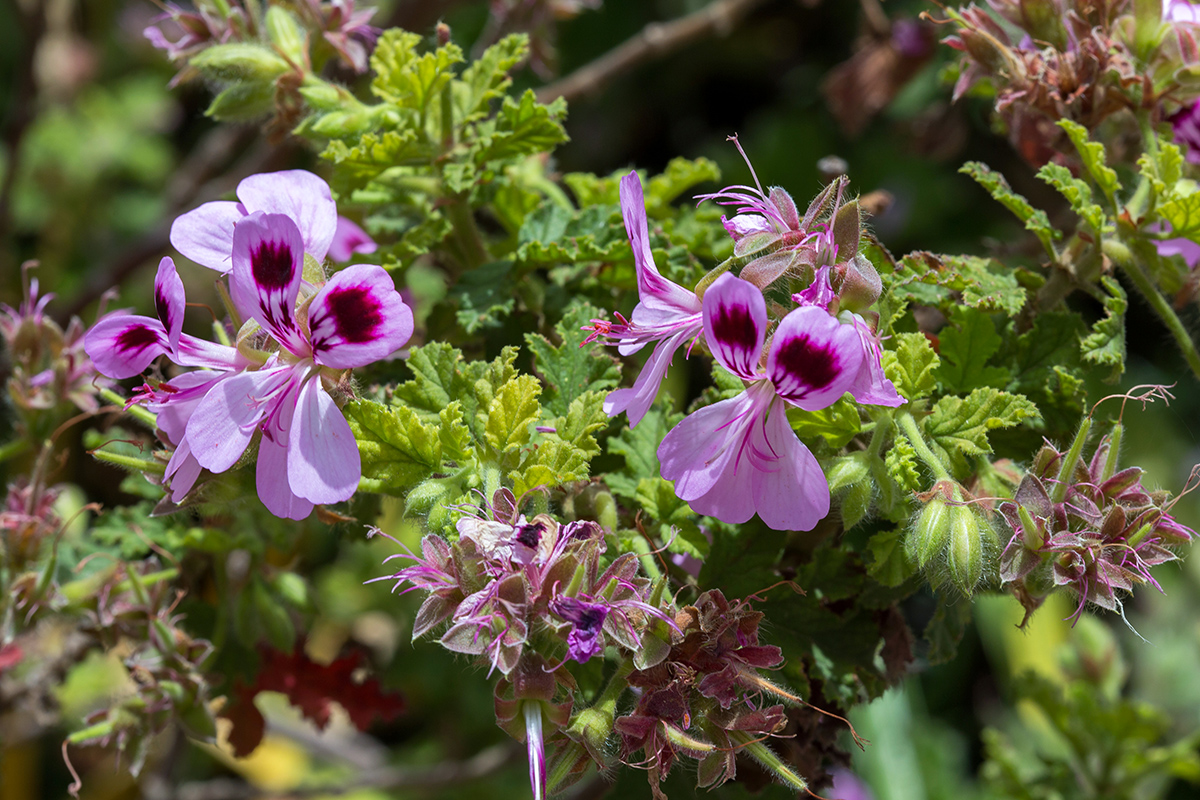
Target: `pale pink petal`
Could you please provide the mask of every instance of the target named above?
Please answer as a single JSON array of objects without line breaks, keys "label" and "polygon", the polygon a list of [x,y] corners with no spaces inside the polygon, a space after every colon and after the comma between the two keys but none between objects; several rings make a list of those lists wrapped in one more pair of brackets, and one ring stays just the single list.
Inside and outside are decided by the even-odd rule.
[{"label": "pale pink petal", "polygon": [[746,380],[751,380],[760,376],[759,363],[765,338],[768,319],[763,295],[755,285],[725,272],[705,292],[703,304],[703,318],[706,343],[715,358],[726,370]]},{"label": "pale pink petal", "polygon": [[255,319],[290,352],[301,357],[309,356],[308,346],[297,326],[294,310],[303,274],[304,246],[295,223],[287,215],[255,213],[249,215],[236,226],[233,239],[233,270],[231,274],[231,293],[235,305],[244,317]]},{"label": "pale pink petal", "polygon": [[163,479],[169,483],[171,501],[179,504],[193,487],[200,474],[202,467],[191,453],[189,445],[185,437],[179,444],[168,463]]},{"label": "pale pink petal", "polygon": [[640,180],[634,171],[620,180],[619,189],[622,214],[634,257],[637,276],[640,302],[633,313],[633,321],[641,326],[651,325],[677,317],[681,314],[691,314],[700,310],[700,304],[694,293],[662,277],[654,263],[649,241],[649,235],[643,193]]},{"label": "pale pink petal", "polygon": [[155,310],[166,331],[170,350],[174,351],[178,345],[183,323],[186,301],[183,283],[177,273],[173,260],[169,257],[164,257],[160,262],[155,281]]},{"label": "pale pink petal", "polygon": [[180,445],[185,438],[186,424],[205,395],[216,383],[232,374],[228,372],[217,372],[209,370],[197,370],[184,373],[171,379],[168,383],[169,388],[168,401],[151,403],[148,409],[156,414],[156,425],[171,444]]},{"label": "pale pink petal", "polygon": [[863,356],[862,363],[855,379],[848,390],[859,403],[892,407],[897,407],[907,402],[899,395],[891,381],[887,378],[881,364],[881,357],[879,345],[865,320],[855,315],[853,323],[860,340]]},{"label": "pale pink petal", "polygon": [[361,474],[360,458],[357,443],[341,411],[322,387],[318,377],[306,380],[300,390],[288,443],[287,478],[294,493],[314,503],[327,504],[349,499],[357,488]]},{"label": "pale pink petal", "polygon": [[613,391],[606,397],[603,407],[607,416],[614,417],[623,412],[627,413],[630,427],[636,426],[652,404],[661,386],[662,381],[677,349],[698,333],[698,325],[688,329],[682,329],[670,337],[659,342],[639,374],[632,388],[626,388]]},{"label": "pale pink petal", "polygon": [[328,184],[313,173],[301,169],[252,175],[242,180],[237,189],[237,195],[248,212],[262,212],[286,215],[295,223],[302,237],[304,250],[319,261],[323,261],[334,238],[337,225],[336,206]]},{"label": "pale pink petal", "polygon": [[234,225],[246,215],[246,210],[239,203],[230,201],[216,201],[203,204],[197,208],[178,217],[173,222],[170,233],[170,243],[182,255],[200,265],[225,273],[232,269],[231,255]]},{"label": "pale pink petal", "polygon": [[755,470],[748,451],[750,431],[761,419],[774,395],[768,384],[761,382],[743,394],[700,409],[687,416],[666,435],[658,449],[662,478],[674,481],[675,492],[698,512],[711,515],[730,523],[744,522],[755,514],[751,481]]},{"label": "pale pink petal", "polygon": [[767,362],[767,374],[779,395],[789,402],[807,410],[823,409],[840,399],[855,381],[863,358],[862,345],[853,325],[844,325],[818,307],[801,307],[790,312],[780,323],[774,334]]},{"label": "pale pink petal", "polygon": [[281,399],[286,398],[294,370],[290,365],[236,374],[220,382],[206,394],[188,420],[186,434],[194,455],[200,464],[214,473],[220,473],[232,467],[244,453],[260,423],[275,411]]},{"label": "pale pink petal", "polygon": [[391,276],[381,267],[372,265],[354,265],[336,274],[319,292],[309,306],[310,339],[314,360],[323,365],[340,369],[364,366],[387,357],[404,345],[413,334],[413,313],[395,289]]},{"label": "pale pink petal", "polygon": [[750,440],[756,474],[752,483],[755,508],[763,522],[775,531],[809,531],[829,512],[830,498],[827,481],[815,457],[798,439],[788,423],[785,403],[776,399],[771,405],[764,425],[755,426]]},{"label": "pale pink petal", "polygon": [[277,517],[298,520],[308,518],[315,504],[294,494],[289,485],[288,476],[289,447],[283,442],[277,442],[264,435],[260,442],[256,468],[256,480],[258,496],[267,510]]},{"label": "pale pink petal", "polygon": [[354,253],[369,254],[374,253],[377,249],[377,245],[363,229],[351,220],[338,215],[335,234],[329,249],[328,256],[334,261],[341,262],[349,260]]},{"label": "pale pink petal", "polygon": [[723,225],[732,238],[736,241],[746,236],[757,233],[775,233],[774,228],[771,223],[766,217],[756,214],[743,213],[730,218],[722,218]]},{"label": "pale pink petal", "polygon": [[85,334],[84,345],[85,351],[101,374],[114,379],[124,379],[140,374],[159,356],[167,352],[169,347],[166,331],[159,320],[143,316],[120,313],[115,313],[102,318]]},{"label": "pale pink petal", "polygon": [[249,365],[249,361],[236,348],[202,339],[184,333],[180,337],[176,349],[170,356],[173,361],[181,366],[198,367],[227,371],[244,369]]}]

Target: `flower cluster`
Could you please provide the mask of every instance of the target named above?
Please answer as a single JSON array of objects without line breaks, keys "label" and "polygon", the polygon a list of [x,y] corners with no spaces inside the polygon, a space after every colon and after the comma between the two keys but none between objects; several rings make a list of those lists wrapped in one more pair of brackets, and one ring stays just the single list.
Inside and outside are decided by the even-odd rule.
[{"label": "flower cluster", "polygon": [[[612,392],[604,407],[611,417],[625,411],[635,426],[652,404],[676,349],[701,337],[717,363],[745,384],[743,393],[694,412],[667,434],[658,450],[664,478],[675,481],[675,491],[697,511],[731,523],[743,523],[756,514],[777,530],[809,530],[829,511],[829,487],[816,459],[793,433],[785,414],[789,406],[811,411],[827,408],[848,392],[861,403],[897,406],[904,402],[881,370],[879,342],[869,322],[854,311],[867,309],[878,297],[882,283],[868,261],[858,253],[861,220],[856,202],[842,203],[843,181],[832,183],[801,216],[788,193],[780,188],[733,186],[702,198],[736,206],[738,213],[723,223],[735,242],[735,260],[743,263],[738,277],[718,267],[719,276],[694,292],[665,279],[654,265],[640,180],[633,172],[620,181],[621,207],[633,250],[640,298],[629,321],[619,316],[620,323],[594,320],[588,341],[601,339],[626,356],[655,341],[658,345],[631,388]],[[791,296],[797,307],[772,320],[763,291],[784,282],[805,287]]]},{"label": "flower cluster", "polygon": [[[413,623],[413,639],[445,626],[439,640],[446,649],[478,658],[503,676],[496,688],[497,724],[529,745],[531,783],[540,798],[547,784],[546,744],[557,744],[565,772],[556,779],[569,780],[593,763],[605,766],[607,738],[618,735],[623,760],[642,750],[656,785],[681,753],[700,758],[703,785],[718,785],[733,776],[733,751],[749,743],[751,734],[772,734],[783,724],[781,707],[761,708],[758,699],[765,690],[790,698],[767,682],[757,671],[781,664],[780,649],[757,643],[760,615],[743,602],[730,604],[717,590],[706,593],[692,606],[677,608],[639,572],[638,557],[629,553],[607,561],[604,531],[591,520],[562,524],[544,513],[527,519],[509,490],[499,489],[487,509],[473,509],[457,523],[458,538],[454,543],[432,534],[421,541],[421,554],[402,553],[392,556],[412,563],[376,581],[393,581],[402,592],[421,590],[426,595]],[[618,671],[615,694],[585,710],[574,710],[577,686],[568,668],[603,654],[607,649],[622,656],[626,666]],[[628,714],[615,719],[615,699],[628,686],[636,688],[638,703]]]},{"label": "flower cluster", "polygon": [[1118,592],[1130,593],[1136,585],[1157,585],[1149,568],[1177,558],[1168,548],[1191,540],[1195,532],[1176,521],[1169,512],[1171,505],[1166,492],[1152,492],[1142,487],[1140,467],[1117,468],[1121,423],[1101,442],[1088,463],[1079,456],[1090,425],[1086,420],[1075,445],[1065,454],[1046,444],[1038,453],[1031,468],[1018,487],[1013,500],[999,507],[1013,534],[1001,557],[1001,578],[1024,604],[1028,617],[1056,587],[1069,587],[1079,599],[1073,618],[1077,619],[1088,602],[1119,613],[1123,603]]},{"label": "flower cluster", "polygon": [[210,202],[176,219],[170,241],[182,255],[226,275],[235,318],[239,321],[236,346],[199,339],[182,332],[186,293],[171,258],[163,258],[156,276],[154,302],[157,318],[121,313],[105,316],[87,334],[84,346],[102,373],[118,380],[138,375],[163,354],[178,366],[193,368],[166,381],[146,383],[137,399],[156,414],[161,437],[175,449],[165,471],[173,502],[180,503],[193,489],[203,469],[220,474],[238,463],[256,443],[258,496],[274,515],[295,519],[307,518],[315,505],[347,501],[358,486],[361,468],[356,442],[335,398],[349,396],[348,370],[389,357],[407,342],[413,331],[413,316],[382,267],[352,264],[322,283],[319,269],[305,270],[306,257],[319,265],[330,252],[350,253],[362,231],[341,227],[329,188],[319,177],[301,170],[251,176],[238,184],[238,201]]}]

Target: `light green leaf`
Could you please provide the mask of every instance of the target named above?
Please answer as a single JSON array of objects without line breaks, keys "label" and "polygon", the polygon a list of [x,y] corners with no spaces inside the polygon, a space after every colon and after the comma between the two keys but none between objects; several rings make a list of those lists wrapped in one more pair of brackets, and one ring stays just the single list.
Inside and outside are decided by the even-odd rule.
[{"label": "light green leaf", "polygon": [[396,494],[424,480],[442,468],[441,434],[436,427],[423,423],[412,410],[404,406],[390,407],[364,400],[357,400],[346,405],[343,411],[357,441],[362,463],[362,486],[369,491]]},{"label": "light green leaf", "polygon": [[1041,418],[1037,407],[1023,395],[1011,394],[989,387],[975,389],[966,398],[947,396],[940,399],[925,422],[926,431],[935,445],[952,458],[960,454],[968,456],[992,452],[986,435],[990,430],[1015,426],[1027,420],[1037,421]]},{"label": "light green leaf", "polygon": [[1157,156],[1153,157],[1145,151],[1137,160],[1140,174],[1149,180],[1155,191],[1159,195],[1165,195],[1172,191],[1182,177],[1184,157],[1180,148],[1175,144],[1160,140]]},{"label": "light green leaf", "polygon": [[1085,181],[1073,177],[1068,169],[1061,165],[1052,163],[1044,165],[1037,173],[1038,177],[1053,186],[1068,200],[1073,210],[1089,224],[1093,230],[1099,232],[1105,230],[1105,216],[1101,207],[1093,202],[1091,189]]},{"label": "light green leaf", "polygon": [[676,496],[672,483],[661,478],[644,478],[638,482],[634,499],[647,514],[661,523],[659,534],[668,552],[688,555],[701,560],[708,555],[709,543],[695,523],[695,514],[685,502]]},{"label": "light green leaf", "polygon": [[817,411],[808,411],[793,407],[788,407],[787,416],[789,423],[799,438],[811,440],[819,436],[824,439],[834,448],[841,448],[861,431],[861,418],[858,405],[851,398],[844,396],[831,406]]},{"label": "light green leaf", "polygon": [[424,119],[431,103],[454,76],[453,67],[463,61],[463,53],[457,45],[449,42],[430,53],[417,56],[416,49],[421,37],[398,29],[393,29],[385,32],[378,41],[370,63],[377,76],[372,82],[372,90],[377,96],[398,106],[416,109]]},{"label": "light green leaf", "polygon": [[533,90],[527,90],[518,102],[507,96],[495,118],[478,124],[478,146],[474,152],[474,161],[480,165],[496,160],[522,157],[553,150],[558,144],[567,141],[568,137],[561,123],[566,114],[566,102],[560,97],[548,105],[539,104]]},{"label": "light green leaf", "polygon": [[489,102],[503,95],[512,82],[508,73],[527,56],[529,48],[529,37],[525,34],[510,34],[491,46],[463,72],[459,79],[453,83],[454,102],[457,112],[457,119],[460,124],[474,121],[487,115]]},{"label": "light green leaf", "polygon": [[586,453],[569,443],[556,438],[548,438],[539,444],[528,462],[523,468],[512,473],[514,494],[519,497],[529,490],[539,486],[555,487],[573,481],[586,479],[588,475],[588,465],[589,459]]},{"label": "light green leaf", "polygon": [[921,490],[922,482],[918,468],[918,462],[915,449],[905,436],[897,436],[888,449],[884,460],[888,476],[901,488],[911,492],[915,492]]},{"label": "light green leaf", "polygon": [[659,477],[660,471],[657,449],[669,430],[682,415],[665,412],[660,404],[655,404],[635,427],[626,428],[616,435],[608,439],[607,448],[609,452],[623,456],[625,460],[625,469],[618,471],[614,470],[605,477],[613,492],[629,499],[634,499],[637,484],[641,479]]},{"label": "light green leaf", "polygon": [[439,418],[441,425],[439,435],[444,458],[457,462],[462,462],[471,457],[474,453],[470,430],[465,423],[461,400],[454,400],[439,413]]},{"label": "light green leaf", "polygon": [[910,296],[920,303],[938,306],[948,311],[952,306],[963,304],[985,311],[1001,311],[1015,317],[1025,305],[1026,291],[1018,282],[1014,271],[995,260],[972,256],[942,256],[920,250],[903,257],[892,274],[882,276],[894,297],[891,302]]},{"label": "light green leaf", "polygon": [[600,450],[592,434],[608,424],[609,418],[603,408],[606,393],[602,391],[588,391],[575,398],[571,402],[566,415],[554,419],[555,435],[572,444],[591,457],[599,454]]},{"label": "light green leaf", "polygon": [[1006,207],[1022,221],[1027,229],[1036,234],[1051,258],[1057,255],[1052,241],[1061,239],[1061,232],[1053,228],[1045,212],[1032,206],[1025,197],[1013,191],[1004,175],[994,171],[984,164],[972,161],[963,165],[959,171],[970,176],[988,191],[994,199]]},{"label": "light green leaf", "polygon": [[1110,382],[1116,381],[1124,373],[1126,352],[1125,315],[1128,304],[1126,293],[1119,283],[1110,276],[1102,276],[1101,283],[1109,293],[1104,303],[1106,316],[1094,325],[1091,333],[1081,340],[1081,352],[1084,360],[1095,364],[1109,366],[1111,370],[1106,380]]},{"label": "light green leaf", "polygon": [[1091,140],[1085,127],[1069,119],[1061,119],[1056,123],[1066,132],[1079,153],[1084,165],[1096,183],[1111,201],[1121,187],[1116,172],[1107,165],[1107,155],[1103,144]]},{"label": "light green leaf", "polygon": [[632,261],[632,256],[618,206],[614,205],[592,206],[574,213],[552,200],[548,200],[526,217],[518,236],[519,246],[513,258],[524,266],[542,266],[593,261]]},{"label": "light green leaf", "polygon": [[670,204],[683,193],[706,181],[719,181],[721,172],[716,163],[706,158],[689,159],[677,157],[669,162],[664,172],[649,179],[645,188],[645,197],[647,209],[651,211]]},{"label": "light green leaf", "polygon": [[561,343],[557,347],[540,334],[528,333],[524,337],[535,358],[534,367],[548,385],[543,396],[543,404],[551,413],[564,416],[575,399],[589,392],[600,392],[618,385],[621,375],[618,361],[600,344],[583,345],[586,335],[581,326],[604,315],[602,311],[586,303],[576,303],[571,306],[555,328]]},{"label": "light green leaf", "polygon": [[486,442],[498,453],[504,453],[518,448],[530,441],[530,427],[538,418],[541,407],[538,399],[542,389],[536,378],[530,375],[518,375],[500,387],[489,405],[486,428]]},{"label": "light green leaf", "polygon": [[986,314],[968,307],[958,307],[951,311],[950,323],[939,332],[939,353],[941,360],[936,376],[948,391],[960,393],[984,386],[1004,386],[1009,378],[1009,372],[1003,368],[986,365],[988,360],[994,356],[1000,348],[1002,341],[990,317]]},{"label": "light green leaf", "polygon": [[330,141],[321,157],[337,165],[340,176],[351,187],[361,186],[385,170],[397,166],[410,166],[428,163],[435,153],[429,142],[419,139],[415,130],[410,128],[402,131],[387,131],[380,133],[365,133],[356,145],[348,146],[345,142],[335,139]]},{"label": "light green leaf", "polygon": [[508,259],[489,263],[464,273],[448,295],[459,303],[455,318],[467,334],[475,334],[484,329],[499,326],[515,307],[515,299],[511,277],[513,262]]},{"label": "light green leaf", "polygon": [[900,333],[889,339],[889,345],[894,345],[893,349],[883,351],[881,359],[887,378],[892,381],[899,393],[908,400],[914,400],[931,395],[936,387],[936,373],[940,360],[927,338],[921,333]]},{"label": "light green leaf", "polygon": [[1174,198],[1160,205],[1156,211],[1171,225],[1173,235],[1186,238],[1200,238],[1200,190],[1183,195],[1175,195]]}]

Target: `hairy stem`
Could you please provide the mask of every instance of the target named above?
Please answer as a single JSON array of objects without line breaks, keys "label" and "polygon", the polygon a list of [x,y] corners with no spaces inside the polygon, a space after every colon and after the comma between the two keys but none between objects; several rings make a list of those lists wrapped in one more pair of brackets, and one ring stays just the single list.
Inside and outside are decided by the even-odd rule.
[{"label": "hairy stem", "polygon": [[897,417],[898,424],[901,430],[909,440],[918,456],[922,459],[930,469],[937,480],[946,480],[952,478],[941,459],[936,456],[929,447],[921,434],[914,418],[910,412],[902,412]]}]

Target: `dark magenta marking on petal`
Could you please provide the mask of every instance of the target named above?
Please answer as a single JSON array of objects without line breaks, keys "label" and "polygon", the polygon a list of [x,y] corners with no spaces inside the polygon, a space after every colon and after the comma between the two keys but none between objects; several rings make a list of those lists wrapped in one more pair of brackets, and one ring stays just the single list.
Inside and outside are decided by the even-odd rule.
[{"label": "dark magenta marking on petal", "polygon": [[155,309],[158,316],[163,325],[169,328],[171,321],[169,318],[169,304],[167,299],[163,293],[163,287],[155,287]]},{"label": "dark magenta marking on petal", "polygon": [[158,343],[159,339],[155,331],[144,325],[139,324],[124,330],[116,339],[116,346],[123,351],[136,351]]},{"label": "dark magenta marking on petal", "polygon": [[828,386],[840,374],[840,361],[835,351],[829,348],[814,345],[808,336],[800,335],[789,339],[781,344],[776,355],[777,368],[781,368],[794,379],[815,390]]},{"label": "dark magenta marking on petal", "polygon": [[362,287],[347,286],[333,289],[327,296],[325,302],[329,313],[333,320],[337,334],[347,343],[362,343],[372,341],[377,337],[377,332],[383,321],[382,309],[378,300]]},{"label": "dark magenta marking on petal", "polygon": [[539,522],[520,524],[516,529],[516,541],[529,548],[536,548],[540,541],[542,535],[545,531],[545,527],[543,523]]},{"label": "dark magenta marking on petal", "polygon": [[752,354],[757,345],[757,329],[748,307],[738,304],[720,304],[715,311],[712,323],[713,333],[722,345],[731,346],[743,352]]},{"label": "dark magenta marking on petal", "polygon": [[258,286],[265,289],[281,289],[288,286],[293,276],[294,268],[292,252],[284,241],[263,241],[251,252],[251,261],[253,277]]}]

